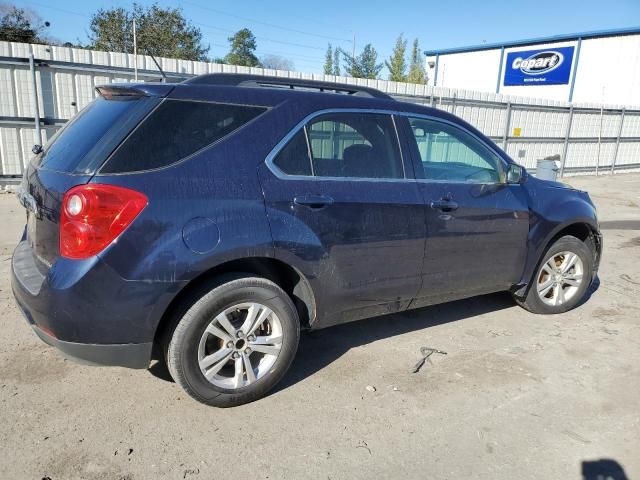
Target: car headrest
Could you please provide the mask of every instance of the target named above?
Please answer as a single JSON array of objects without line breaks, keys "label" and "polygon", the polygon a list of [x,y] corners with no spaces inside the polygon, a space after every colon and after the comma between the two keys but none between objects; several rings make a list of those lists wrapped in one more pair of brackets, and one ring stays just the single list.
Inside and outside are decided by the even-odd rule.
[{"label": "car headrest", "polygon": [[380,157],[372,146],[364,144],[356,144],[346,147],[343,154],[344,162],[344,172],[346,176],[361,177],[384,177],[388,172],[385,171],[386,163],[382,157]]}]

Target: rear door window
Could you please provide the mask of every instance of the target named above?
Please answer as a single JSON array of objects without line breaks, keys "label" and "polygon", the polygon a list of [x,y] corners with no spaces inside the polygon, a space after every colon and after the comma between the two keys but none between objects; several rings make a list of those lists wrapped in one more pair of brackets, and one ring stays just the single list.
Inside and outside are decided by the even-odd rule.
[{"label": "rear door window", "polygon": [[394,126],[390,115],[382,114],[366,114],[349,112],[328,114],[320,116],[309,123],[307,129],[314,173],[318,177],[385,178],[404,178],[402,162]]},{"label": "rear door window", "polygon": [[228,135],[265,111],[263,107],[210,103],[206,102],[175,100],[165,100],[137,127],[101,169],[101,173],[120,173],[156,169],[173,164],[191,155]]},{"label": "rear door window", "polygon": [[306,175],[318,177],[349,178],[404,178],[403,164],[393,120],[390,115],[350,112],[342,112],[321,115],[310,121],[303,129],[299,131],[275,158],[273,162],[283,173],[290,175]]},{"label": "rear door window", "polygon": [[280,152],[274,160],[274,163],[280,170],[288,175],[297,175],[312,176],[311,163],[304,129],[300,129],[294,136],[285,146]]}]

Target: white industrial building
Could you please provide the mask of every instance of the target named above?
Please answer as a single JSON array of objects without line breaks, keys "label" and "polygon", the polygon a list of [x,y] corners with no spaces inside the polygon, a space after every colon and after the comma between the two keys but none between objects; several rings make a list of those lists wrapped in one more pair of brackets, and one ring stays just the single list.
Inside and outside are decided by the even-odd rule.
[{"label": "white industrial building", "polygon": [[562,101],[630,105],[640,105],[640,27],[624,29],[597,31],[517,41],[429,51],[425,52],[429,85],[457,89],[465,89]]}]

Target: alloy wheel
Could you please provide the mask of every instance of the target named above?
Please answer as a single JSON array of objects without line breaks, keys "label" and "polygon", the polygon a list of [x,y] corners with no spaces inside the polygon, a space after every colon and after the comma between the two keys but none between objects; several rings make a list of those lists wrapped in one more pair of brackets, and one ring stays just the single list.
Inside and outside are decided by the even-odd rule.
[{"label": "alloy wheel", "polygon": [[583,262],[577,254],[569,251],[562,251],[564,252],[555,253],[543,263],[537,278],[536,287],[539,298],[546,304],[550,306],[559,306],[571,300],[577,293],[583,281],[584,267]]},{"label": "alloy wheel", "polygon": [[268,374],[277,359],[282,347],[282,327],[279,317],[268,307],[260,303],[252,302],[237,304],[226,309],[217,315],[204,330],[199,343],[197,360],[202,373],[209,382],[218,387],[228,389],[238,389],[251,384]]}]

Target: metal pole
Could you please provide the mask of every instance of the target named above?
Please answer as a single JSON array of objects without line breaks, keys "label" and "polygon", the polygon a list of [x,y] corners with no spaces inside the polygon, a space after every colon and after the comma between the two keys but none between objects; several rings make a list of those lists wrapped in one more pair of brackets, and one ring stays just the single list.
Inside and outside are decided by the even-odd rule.
[{"label": "metal pole", "polygon": [[603,121],[603,106],[601,106],[600,116],[599,129],[598,140],[597,157],[595,174],[598,176],[599,170],[600,159],[601,147],[602,133]]},{"label": "metal pole", "polygon": [[505,129],[503,134],[502,145],[502,149],[506,151],[508,139],[508,136],[510,128],[511,116],[512,110],[512,106],[511,102],[507,102],[506,118]]},{"label": "metal pole", "polygon": [[561,160],[560,177],[563,177],[565,168],[568,149],[569,140],[572,124],[574,107],[571,104],[569,111],[569,116],[567,128],[564,142],[562,158]]},{"label": "metal pole", "polygon": [[621,137],[623,129],[623,125],[625,116],[625,108],[623,108],[621,112],[621,117],[618,132],[615,146],[614,155],[611,167],[611,174],[615,174],[615,167],[617,159],[618,151]]},{"label": "metal pole", "polygon": [[136,25],[136,21],[134,17],[133,22],[133,38],[134,60],[134,78],[135,82],[138,82],[137,53],[137,42]]},{"label": "metal pole", "polygon": [[582,40],[582,38],[578,38],[578,42],[577,45],[575,58],[573,64],[572,74],[571,79],[568,101],[571,102],[573,101],[573,96],[576,79],[577,71],[580,55]]},{"label": "metal pole", "polygon": [[35,133],[35,145],[42,145],[42,140],[40,122],[39,104],[38,99],[36,76],[35,65],[33,53],[29,53],[29,63],[31,75],[32,85],[32,98],[34,111]]},{"label": "metal pole", "polygon": [[498,74],[495,93],[497,94],[499,93],[501,81],[502,73],[504,58],[504,45],[501,49]]},{"label": "metal pole", "polygon": [[352,51],[352,60],[355,60],[355,56],[356,40],[355,33],[353,34]]},{"label": "metal pole", "polygon": [[456,92],[453,93],[452,102],[452,109],[451,113],[455,115],[456,99]]},{"label": "metal pole", "polygon": [[160,72],[162,76],[162,83],[166,83],[167,81],[167,77],[165,73],[156,59],[149,51],[148,54],[152,59],[156,66]]},{"label": "metal pole", "polygon": [[438,77],[439,65],[439,54],[436,54],[435,66],[434,81],[433,85],[434,87],[437,86]]}]

